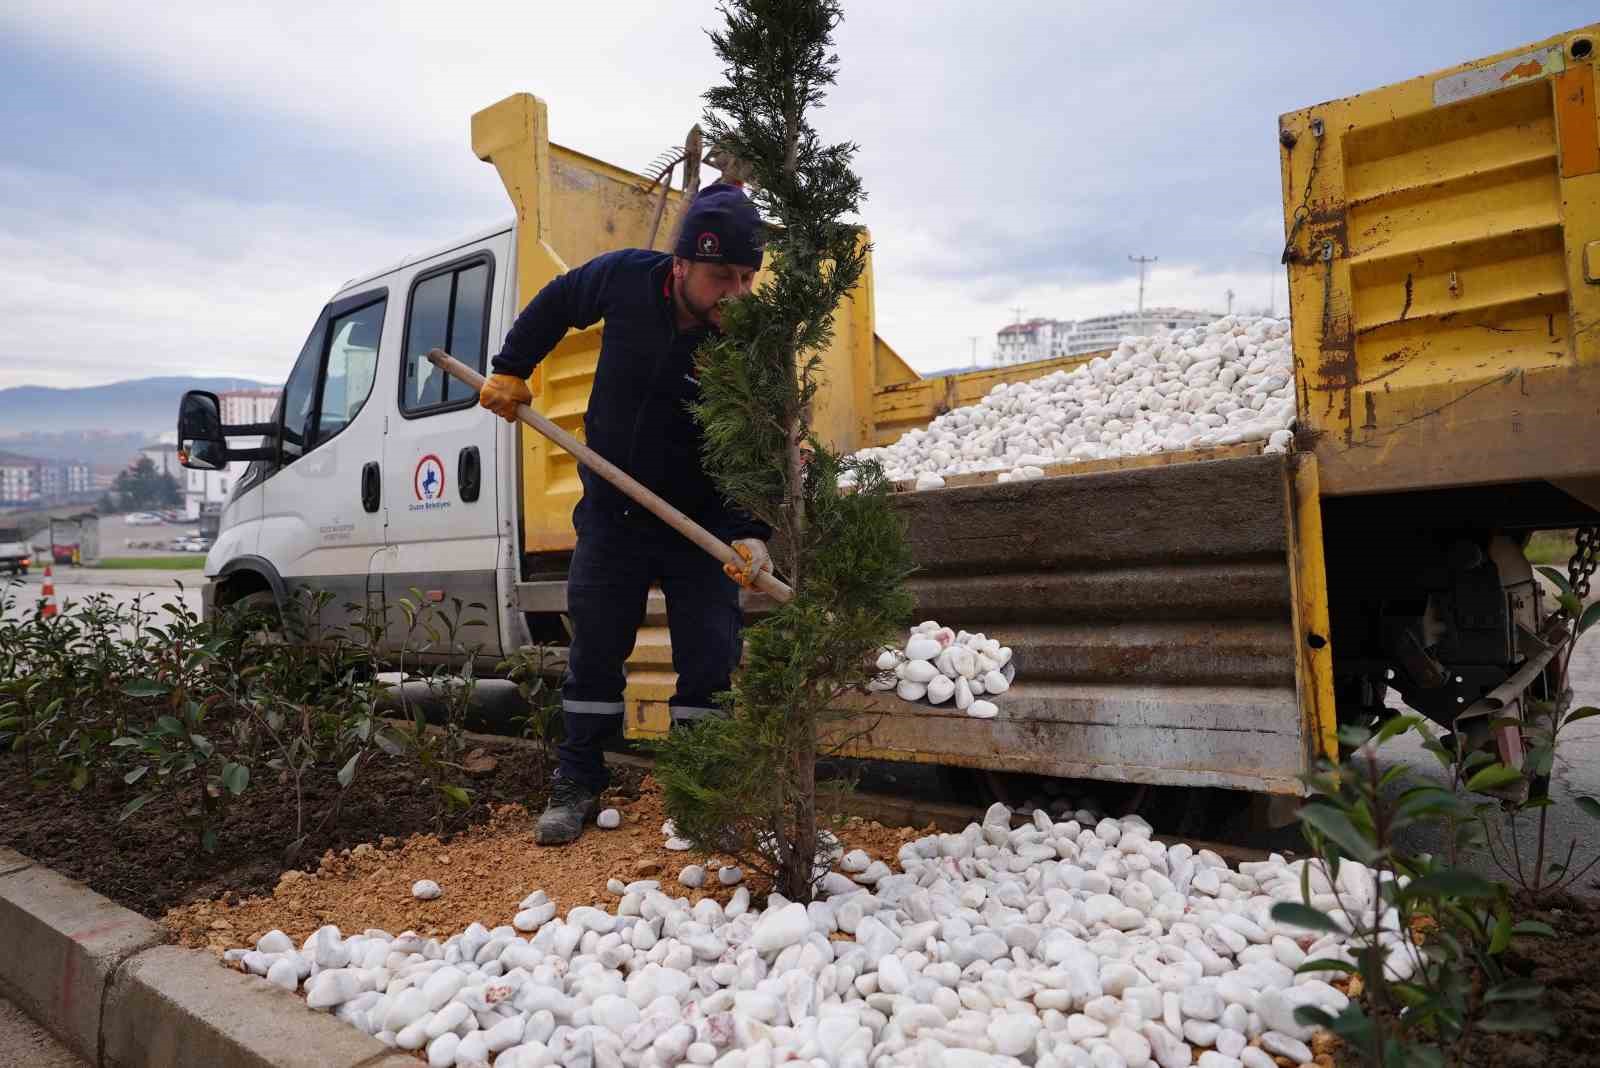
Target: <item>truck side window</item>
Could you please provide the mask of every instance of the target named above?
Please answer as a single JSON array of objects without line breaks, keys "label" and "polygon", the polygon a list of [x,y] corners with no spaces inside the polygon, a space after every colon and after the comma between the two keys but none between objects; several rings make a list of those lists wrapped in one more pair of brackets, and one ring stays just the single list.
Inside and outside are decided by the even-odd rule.
[{"label": "truck side window", "polygon": [[317,381],[321,366],[324,341],[326,337],[327,315],[326,310],[313,327],[287,380],[280,404],[281,442],[280,463],[286,465],[303,455],[312,436]]},{"label": "truck side window", "polygon": [[432,348],[441,348],[481,373],[485,368],[488,301],[493,264],[481,256],[420,278],[413,286],[408,313],[401,388],[401,410],[408,415],[427,414],[434,410],[459,407],[471,401],[471,391],[435,368],[425,357]]},{"label": "truck side window", "polygon": [[387,299],[381,299],[333,319],[329,329],[330,342],[323,380],[314,445],[327,441],[351,422],[364,405],[371,391],[377,368],[378,351]]}]

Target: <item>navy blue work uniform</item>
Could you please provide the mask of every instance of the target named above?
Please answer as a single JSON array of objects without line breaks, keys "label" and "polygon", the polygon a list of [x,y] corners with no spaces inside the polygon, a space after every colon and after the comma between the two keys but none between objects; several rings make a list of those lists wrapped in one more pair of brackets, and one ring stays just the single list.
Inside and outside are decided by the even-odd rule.
[{"label": "navy blue work uniform", "polygon": [[[584,492],[572,516],[578,538],[568,577],[568,611],[574,631],[562,693],[565,739],[559,749],[559,773],[598,794],[609,782],[600,746],[623,727],[625,662],[633,650],[651,584],[659,583],[665,595],[677,688],[669,706],[675,723],[717,714],[714,695],[727,689],[741,653],[739,587],[725,576],[721,564],[586,468],[579,468]],[[725,541],[770,537],[770,529],[728,503],[702,467],[702,433],[688,406],[700,397],[693,357],[707,331],[679,331],[671,294],[671,254],[631,249],[604,254],[554,279],[522,310],[493,363],[493,371],[525,378],[568,332],[604,320],[601,350],[584,423],[586,444]]]}]

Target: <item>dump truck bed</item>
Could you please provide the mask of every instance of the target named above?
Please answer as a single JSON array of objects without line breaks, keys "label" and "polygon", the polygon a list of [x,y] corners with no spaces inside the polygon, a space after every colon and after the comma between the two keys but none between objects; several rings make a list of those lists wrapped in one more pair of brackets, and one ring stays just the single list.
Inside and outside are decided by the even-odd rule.
[{"label": "dump truck bed", "polygon": [[1288,458],[1277,455],[1201,461],[902,495],[897,498],[919,569],[910,582],[920,615],[999,637],[1014,650],[1017,679],[1001,700],[1002,715],[988,721],[883,694],[860,698],[852,707],[877,719],[853,750],[857,755],[1121,781],[1230,787],[1293,794],[1318,737],[1318,727],[1302,716],[1296,673],[1292,474]]}]

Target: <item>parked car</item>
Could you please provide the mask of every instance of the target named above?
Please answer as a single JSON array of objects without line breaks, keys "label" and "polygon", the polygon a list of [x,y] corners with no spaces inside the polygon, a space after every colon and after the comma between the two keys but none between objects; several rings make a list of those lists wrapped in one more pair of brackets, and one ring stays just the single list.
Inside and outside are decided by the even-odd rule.
[{"label": "parked car", "polygon": [[177,551],[205,553],[209,551],[213,543],[211,539],[203,537],[188,537],[176,540],[173,544],[173,548]]},{"label": "parked car", "polygon": [[161,525],[164,521],[158,514],[147,512],[132,512],[124,516],[125,525],[136,526]]}]

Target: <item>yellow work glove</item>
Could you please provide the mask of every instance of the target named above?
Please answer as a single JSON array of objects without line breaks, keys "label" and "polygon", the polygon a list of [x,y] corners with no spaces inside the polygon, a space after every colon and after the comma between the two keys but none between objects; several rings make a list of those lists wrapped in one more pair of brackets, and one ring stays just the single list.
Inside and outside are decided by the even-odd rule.
[{"label": "yellow work glove", "polygon": [[724,572],[733,580],[745,588],[754,588],[756,576],[763,572],[771,572],[772,562],[766,543],[759,539],[738,539],[732,543],[732,547],[745,562],[745,567],[741,569],[733,564],[724,564]]},{"label": "yellow work glove", "polygon": [[487,379],[480,391],[480,405],[508,421],[515,422],[518,405],[531,403],[531,393],[525,380],[513,374],[495,373]]}]

